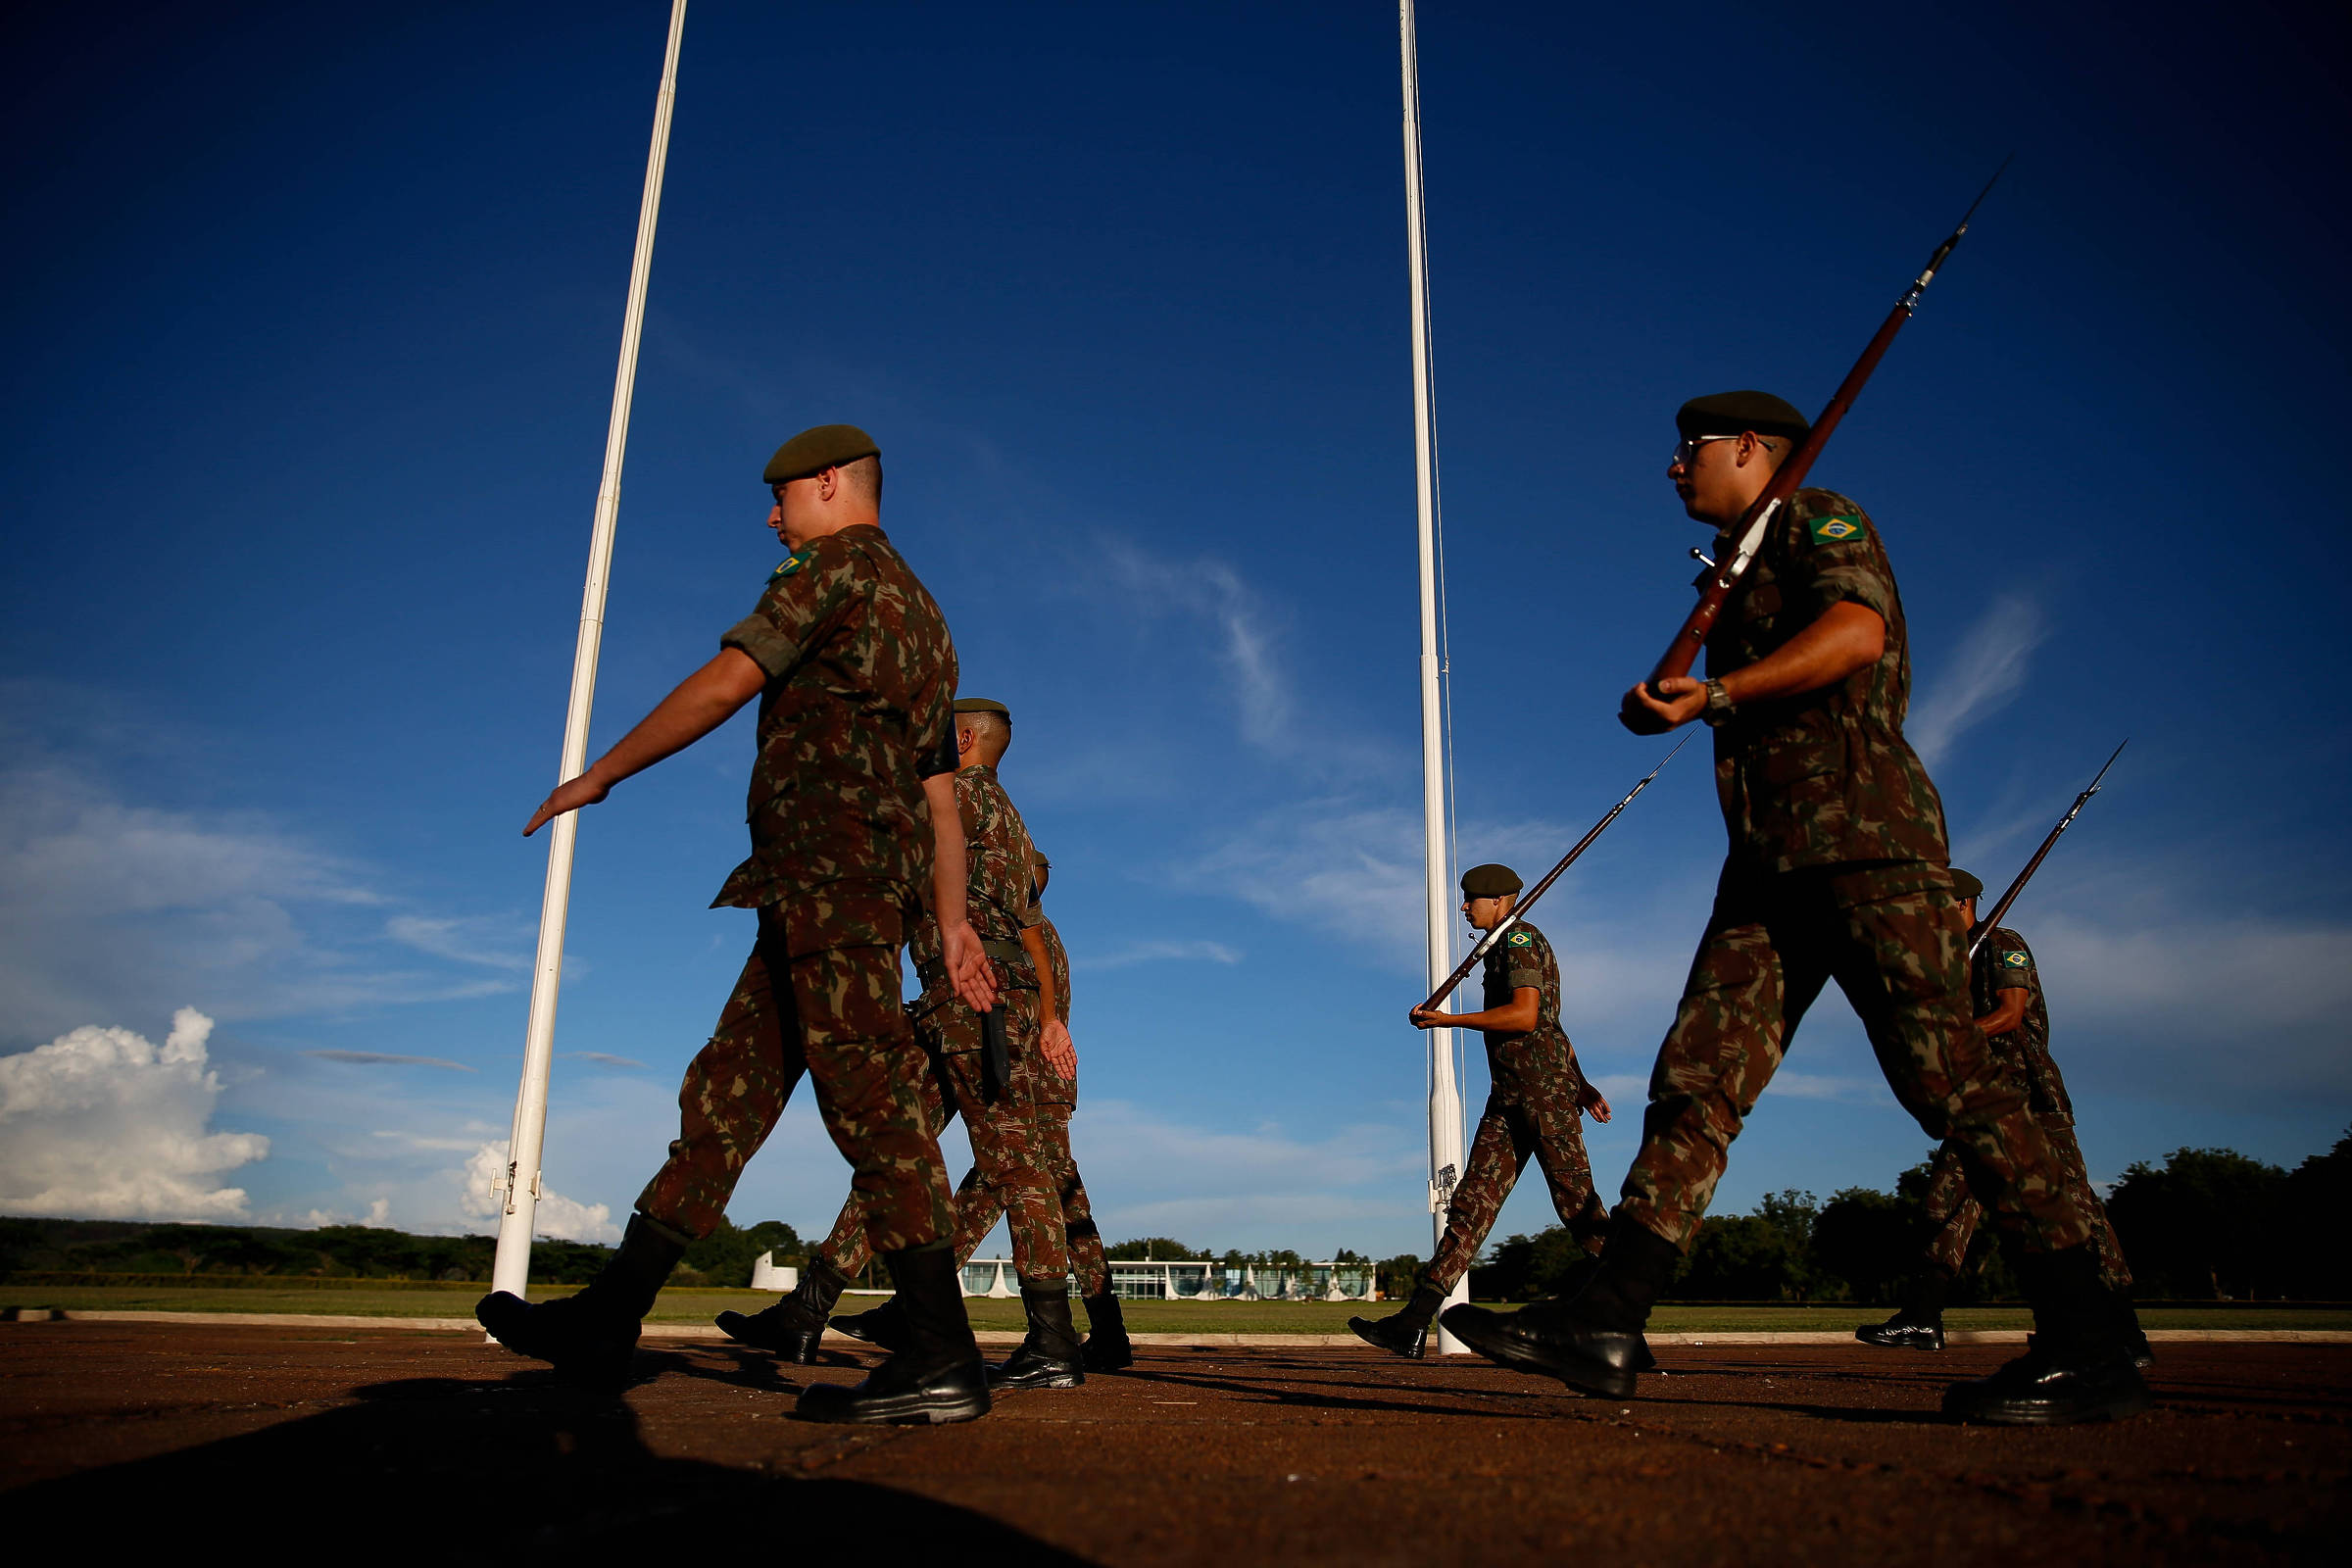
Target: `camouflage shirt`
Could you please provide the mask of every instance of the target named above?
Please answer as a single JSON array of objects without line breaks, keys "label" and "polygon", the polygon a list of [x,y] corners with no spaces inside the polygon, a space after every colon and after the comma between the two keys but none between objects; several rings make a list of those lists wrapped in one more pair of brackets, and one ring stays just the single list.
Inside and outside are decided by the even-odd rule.
[{"label": "camouflage shirt", "polygon": [[777,567],[754,612],[721,636],[721,645],[747,654],[765,672],[747,810],[753,853],[727,879],[712,906],[758,907],[844,878],[886,880],[919,893],[928,886],[934,849],[921,779],[951,769],[955,747],[951,709],[957,682],[956,658],[947,625],[935,602],[877,526],[857,525],[809,542]]},{"label": "camouflage shirt", "polygon": [[[1707,670],[1714,676],[1750,665],[1783,646],[1839,602],[1854,602],[1875,612],[1886,621],[1886,650],[1877,662],[1827,688],[1778,700],[1744,703],[1714,734],[1717,785],[1734,858],[1772,872],[1850,861],[1948,861],[1947,838],[1940,798],[1902,733],[1911,683],[1905,617],[1890,566],[1874,525],[1857,505],[1831,491],[1801,488],[1769,527],[1744,584],[1707,638]],[[1718,534],[1718,560],[1731,542]]]},{"label": "camouflage shirt", "polygon": [[2029,998],[2024,1017],[2018,1027],[2006,1033],[1985,1037],[1992,1051],[2025,1081],[2035,1113],[2072,1116],[2071,1102],[2049,1050],[2048,1017],[2032,952],[2021,936],[2008,928],[1993,928],[1979,948],[1972,966],[1972,1010],[1981,1018],[1999,1006],[1999,991],[2025,989]]},{"label": "camouflage shirt", "polygon": [[1491,1078],[1497,1091],[1507,1093],[1517,1086],[1556,1080],[1562,1074],[1575,1075],[1573,1049],[1559,1022],[1561,992],[1557,963],[1547,940],[1532,925],[1522,921],[1510,927],[1483,960],[1484,1011],[1508,1005],[1518,989],[1531,987],[1539,990],[1539,1016],[1534,1029],[1515,1035],[1485,1031]]},{"label": "camouflage shirt", "polygon": [[[1043,918],[1042,908],[1030,895],[1031,843],[1023,820],[999,782],[994,766],[976,763],[956,773],[955,791],[964,834],[967,871],[967,916],[978,938],[990,945],[1000,986],[1034,989],[1037,983],[1034,966],[1024,953],[1015,958],[1021,928]],[[916,1008],[926,1011],[953,993],[944,977],[943,941],[935,912],[925,916],[910,936],[909,951],[925,988]]]}]

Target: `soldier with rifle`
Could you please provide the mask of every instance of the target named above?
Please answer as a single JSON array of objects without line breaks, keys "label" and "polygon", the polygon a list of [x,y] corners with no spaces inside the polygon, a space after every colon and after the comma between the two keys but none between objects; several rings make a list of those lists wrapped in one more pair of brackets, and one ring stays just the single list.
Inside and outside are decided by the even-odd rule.
[{"label": "soldier with rifle", "polygon": [[498,1291],[477,1303],[476,1317],[509,1349],[550,1361],[567,1378],[609,1387],[625,1382],[643,1317],[687,1246],[715,1229],[746,1162],[760,1150],[803,1075],[811,1078],[828,1134],[853,1167],[864,1243],[882,1257],[908,1307],[908,1344],[854,1389],[819,1384],[801,1395],[798,1414],[843,1422],[960,1422],[987,1412],[991,1399],[947,1246],[953,1201],[936,1140],[940,1122],[924,1102],[928,1066],[903,1004],[898,947],[920,917],[959,1006],[991,1007],[997,987],[965,910],[964,842],[955,808],[951,704],[958,676],[955,651],[939,608],[878,525],[882,473],[877,444],[854,425],[806,429],[778,448],[763,473],[774,502],[767,522],[791,553],[772,573],[755,610],[720,638],[721,649],[600,760],[548,797],[523,831],[605,799],[614,785],[696,742],[757,697],[760,703],[748,812],[752,850],[713,902],[758,911],[756,945],[711,1037],[689,1067],[680,1093],[681,1132],[642,1195],[612,1260],[577,1295],[536,1304]]},{"label": "soldier with rifle", "polygon": [[1528,921],[1510,919],[1524,883],[1508,866],[1491,863],[1470,868],[1461,878],[1464,915],[1472,927],[1487,934],[1510,920],[1508,931],[1485,953],[1483,1010],[1455,1015],[1426,1004],[1413,1008],[1411,1020],[1417,1028],[1463,1027],[1482,1031],[1487,1048],[1492,1089],[1461,1177],[1449,1195],[1446,1234],[1403,1309],[1383,1319],[1350,1318],[1348,1327],[1363,1340],[1405,1358],[1422,1358],[1430,1326],[1456,1283],[1466,1274],[1531,1155],[1544,1173],[1555,1212],[1587,1252],[1599,1251],[1609,1218],[1594,1190],[1580,1124],[1584,1112],[1604,1123],[1612,1116],[1607,1100],[1582,1075],[1572,1045],[1560,1025],[1561,987],[1557,962],[1546,938]]},{"label": "soldier with rifle", "polygon": [[[1969,1010],[1964,929],[1952,891],[1941,801],[1901,732],[1911,680],[1903,608],[1875,523],[1853,500],[1797,483],[1927,280],[1904,297],[1816,427],[1784,399],[1749,390],[1702,397],[1683,405],[1667,475],[1690,517],[1720,529],[1703,598],[1657,672],[1625,694],[1619,717],[1636,733],[1659,733],[1698,720],[1714,728],[1718,793],[1731,843],[1712,912],[1651,1079],[1642,1146],[1624,1184],[1599,1266],[1571,1293],[1505,1315],[1463,1304],[1444,1314],[1446,1327],[1482,1353],[1615,1398],[1630,1396],[1649,1352],[1642,1332],[1656,1295],[1695,1233],[1740,1127],[1770,1080],[1799,1020],[1833,977],[1858,1012],[1896,1098],[1936,1138],[1954,1141],[1971,1188],[2026,1250],[2021,1264],[2039,1329],[2029,1354],[1986,1381],[1949,1390],[1944,1408],[1959,1418],[2042,1424],[2121,1416],[2150,1402],[2128,1350],[2128,1315],[2104,1286],[2058,1155],[2016,1086],[1997,1070]],[[1707,678],[1686,673],[1703,645]]]},{"label": "soldier with rifle", "polygon": [[[998,984],[1000,1005],[985,1014],[958,998],[945,965],[938,928],[916,926],[909,946],[924,991],[912,1005],[916,1031],[935,1068],[927,1104],[936,1126],[951,1112],[963,1118],[985,1198],[1007,1213],[1029,1334],[1011,1358],[987,1372],[991,1389],[1068,1388],[1083,1384],[1084,1372],[1067,1292],[1069,1261],[1055,1171],[1038,1148],[1014,1090],[1024,1067],[1042,1055],[1057,1074],[1075,1075],[1075,1059],[1065,1029],[1043,1039],[1040,977],[1051,972],[1050,953],[1038,928],[1043,913],[1030,893],[1034,849],[1025,825],[999,779],[996,768],[1011,742],[1011,717],[1004,703],[961,697],[954,703],[956,742],[962,764],[954,777],[954,794],[969,848],[967,908]],[[852,1191],[828,1239],[811,1254],[806,1279],[779,1302],[758,1314],[721,1313],[717,1326],[734,1338],[803,1362],[813,1361],[826,1321],[843,1289],[870,1260],[861,1193]]]},{"label": "soldier with rifle", "polygon": [[[2048,1017],[2032,950],[2014,929],[1996,925],[1985,930],[1971,961],[1971,996],[1978,1026],[2005,1072],[2024,1085],[2033,1111],[2065,1168],[2067,1194],[2088,1228],[2102,1282],[2120,1298],[2127,1298],[2133,1280],[2101,1201],[2090,1183],[2075,1133],[2072,1102],[2049,1049]],[[1943,1308],[1966,1266],[1971,1242],[1984,1210],[1968,1189],[1959,1148],[1948,1139],[1936,1151],[1925,1201],[1928,1242],[1920,1267],[1905,1284],[1899,1310],[1885,1323],[1857,1328],[1855,1338],[1868,1345],[1939,1350],[1944,1348]],[[1976,929],[1981,881],[1956,867],[1950,875],[1968,927]],[[2134,1316],[2132,1332],[2134,1362],[2144,1368],[2154,1360]]]}]

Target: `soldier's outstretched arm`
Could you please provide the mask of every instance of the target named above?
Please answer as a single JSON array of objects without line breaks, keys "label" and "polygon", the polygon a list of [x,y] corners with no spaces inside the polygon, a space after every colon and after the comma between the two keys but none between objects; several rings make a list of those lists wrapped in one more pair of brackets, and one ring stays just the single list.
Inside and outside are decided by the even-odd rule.
[{"label": "soldier's outstretched arm", "polygon": [[527,838],[555,816],[606,799],[613,785],[688,747],[721,725],[763,688],[767,677],[759,664],[741,651],[730,646],[682,682],[614,746],[579,775],[560,785],[537,809],[522,832]]},{"label": "soldier's outstretched arm", "polygon": [[[1797,695],[1830,686],[1878,662],[1885,652],[1886,622],[1876,611],[1853,601],[1839,601],[1785,644],[1757,662],[1715,678],[1732,706]],[[1700,717],[1707,706],[1706,683],[1687,675],[1666,678],[1658,683],[1666,701],[1651,697],[1644,683],[1638,683],[1621,700],[1621,721],[1635,733],[1661,733]]]},{"label": "soldier's outstretched arm", "polygon": [[994,970],[968,918],[966,841],[952,771],[926,777],[922,782],[934,838],[932,904],[941,927],[943,956],[954,990],[975,1011],[990,1011],[998,998]]}]

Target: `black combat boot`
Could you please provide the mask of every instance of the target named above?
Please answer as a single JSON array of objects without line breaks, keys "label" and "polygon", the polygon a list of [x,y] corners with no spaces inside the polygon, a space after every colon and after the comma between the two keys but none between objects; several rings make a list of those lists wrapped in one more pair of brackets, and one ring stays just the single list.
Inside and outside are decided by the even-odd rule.
[{"label": "black combat boot", "polygon": [[1946,1347],[1941,1313],[1954,1280],[1943,1269],[1931,1266],[1906,1283],[1898,1310],[1884,1323],[1859,1327],[1854,1332],[1859,1342],[1883,1348],[1941,1350]]},{"label": "black combat boot", "polygon": [[993,1391],[1077,1388],[1086,1381],[1066,1285],[1059,1281],[1047,1286],[1034,1286],[1024,1280],[1020,1289],[1029,1331],[1023,1342],[1004,1362],[988,1370],[988,1384]]},{"label": "black combat boot", "polygon": [[1462,1304],[1443,1314],[1444,1327],[1481,1354],[1505,1365],[1545,1373],[1587,1392],[1620,1398],[1633,1395],[1639,1373],[1655,1365],[1642,1331],[1660,1287],[1670,1275],[1679,1253],[1674,1246],[1637,1222],[1624,1218],[1613,1221],[1602,1257],[1576,1295],[1548,1298],[1509,1314]]},{"label": "black combat boot", "polygon": [[2134,1343],[2127,1314],[2118,1312],[2119,1294],[2101,1284],[2089,1247],[2021,1257],[2019,1272],[2034,1313],[2035,1327],[2025,1353],[1985,1379],[1953,1385],[1945,1391],[1943,1413],[1964,1422],[2017,1425],[2060,1425],[2126,1417],[2149,1409],[2153,1399],[2133,1364]]},{"label": "black combat boot", "polygon": [[685,1238],[642,1214],[633,1214],[615,1255],[587,1287],[571,1296],[534,1304],[505,1291],[488,1294],[477,1302],[475,1316],[485,1329],[511,1351],[551,1362],[566,1381],[597,1389],[618,1389],[627,1381],[642,1319],[686,1248]]},{"label": "black combat boot", "polygon": [[1420,1283],[1402,1310],[1382,1319],[1351,1317],[1348,1323],[1352,1332],[1369,1344],[1408,1359],[1423,1359],[1430,1327],[1444,1305],[1446,1294],[1427,1282]]},{"label": "black combat boot", "polygon": [[904,1348],[907,1342],[907,1331],[904,1313],[894,1296],[877,1306],[861,1313],[848,1314],[833,1319],[831,1326],[844,1334],[893,1351]]},{"label": "black combat boot", "polygon": [[1135,1358],[1118,1298],[1113,1291],[1105,1289],[1102,1294],[1082,1298],[1091,1329],[1082,1347],[1081,1359],[1086,1371],[1099,1373],[1120,1371],[1132,1365]]},{"label": "black combat boot", "polygon": [[975,1419],[991,1408],[987,1375],[963,1308],[955,1256],[945,1242],[885,1255],[906,1330],[907,1343],[855,1387],[816,1384],[802,1393],[795,1411],[802,1418],[819,1422],[884,1424],[942,1424]]},{"label": "black combat boot", "polygon": [[726,1310],[715,1317],[715,1324],[734,1341],[774,1352],[791,1363],[813,1364],[829,1315],[849,1280],[820,1254],[811,1254],[801,1282],[774,1304],[753,1315]]}]

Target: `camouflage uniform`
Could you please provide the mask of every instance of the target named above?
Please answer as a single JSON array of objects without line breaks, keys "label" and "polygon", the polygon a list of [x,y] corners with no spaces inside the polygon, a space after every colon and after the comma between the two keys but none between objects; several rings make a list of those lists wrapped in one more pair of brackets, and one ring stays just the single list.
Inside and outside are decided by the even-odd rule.
[{"label": "camouflage uniform", "polygon": [[1448,1293],[1474,1260],[1532,1152],[1546,1178],[1555,1211],[1582,1247],[1596,1253],[1608,1225],[1608,1213],[1595,1194],[1581,1130],[1584,1082],[1572,1046],[1559,1023],[1560,982],[1556,961],[1547,940],[1533,926],[1522,921],[1509,929],[1484,959],[1484,1009],[1509,1005],[1519,988],[1539,989],[1539,1019],[1533,1029],[1517,1036],[1485,1031],[1492,1088],[1462,1176],[1452,1193],[1446,1233],[1423,1279],[1442,1294]]},{"label": "camouflage uniform", "polygon": [[924,1102],[925,1058],[904,1007],[898,956],[932,871],[932,836],[921,779],[953,768],[951,707],[957,679],[956,652],[937,606],[877,526],[859,524],[808,543],[776,569],[755,611],[721,637],[765,671],[747,809],[753,853],[729,877],[712,905],[759,910],[756,945],[711,1038],[690,1065],[680,1093],[681,1134],[635,1206],[653,1222],[692,1239],[715,1229],[745,1164],[761,1145],[804,1071],[811,1078],[826,1130],[852,1167],[867,1244],[889,1253],[940,1240],[952,1224],[951,1197],[936,1141],[939,1123]]},{"label": "camouflage uniform", "polygon": [[1771,1078],[1799,1019],[1833,977],[1857,1011],[1896,1099],[1936,1139],[1951,1139],[1973,1192],[2035,1252],[2073,1248],[2089,1240],[2059,1155],[1972,1022],[1963,932],[1951,885],[1941,801],[1901,732],[1910,684],[1905,618],[1889,564],[1867,514],[1842,495],[1800,489],[1770,525],[1744,591],[1729,605],[1706,642],[1710,672],[1743,668],[1774,652],[1838,603],[1859,603],[1884,618],[1886,647],[1878,662],[1827,689],[1742,705],[1715,733],[1717,787],[1731,844],[1712,912],[1652,1075],[1642,1147],[1626,1179],[1619,1213],[1677,1246],[1688,1246],[1726,1164],[1729,1147]]},{"label": "camouflage uniform", "polygon": [[[924,989],[912,1006],[919,1037],[933,1064],[922,1094],[935,1128],[951,1113],[961,1114],[972,1145],[980,1189],[1009,1216],[1016,1271],[1032,1284],[1060,1281],[1069,1270],[1055,1169],[1035,1139],[1015,1092],[1025,1063],[1038,1055],[1040,1021],[1035,966],[1017,940],[1020,930],[1043,919],[1042,910],[1029,896],[1031,845],[1026,829],[991,766],[979,763],[957,772],[955,789],[966,835],[969,918],[993,960],[1004,1021],[1010,1072],[1004,1086],[987,1082],[983,1017],[956,997],[947,976],[937,920],[926,919],[914,929],[909,948]],[[867,1262],[859,1193],[853,1191],[822,1250],[842,1273],[855,1276]],[[953,1216],[941,1234],[954,1232]]]},{"label": "camouflage uniform", "polygon": [[[1993,928],[1980,947],[1972,970],[1972,997],[1978,1018],[1997,1010],[2000,991],[2023,990],[2030,996],[2024,1017],[2016,1029],[1986,1039],[2001,1069],[2024,1084],[2030,1103],[2066,1169],[2068,1193],[2088,1228],[2102,1280],[2112,1289],[2128,1290],[2133,1281],[2099,1198],[2090,1185],[2076,1137],[2070,1099],[2048,1048],[2048,1018],[2032,953],[2022,937],[2008,928]],[[1926,1255],[1933,1265],[1955,1277],[1962,1273],[1984,1206],[1968,1192],[1958,1152],[1948,1141],[1937,1150],[1926,1198],[1927,1220],[1932,1233]]]},{"label": "camouflage uniform", "polygon": [[[1050,1172],[1057,1195],[1071,1267],[1083,1297],[1098,1297],[1108,1291],[1110,1280],[1104,1248],[1069,1142],[1069,1122],[1076,1102],[1076,1079],[1062,1077],[1045,1061],[1042,1051],[1014,1058],[1009,1103],[1020,1111],[1032,1160]],[[1004,1209],[974,1166],[956,1191],[954,1242],[958,1259],[969,1259]],[[1068,1023],[1071,991],[1066,952],[1055,928],[1040,909],[1038,925],[1051,956],[1057,1017]]]}]

